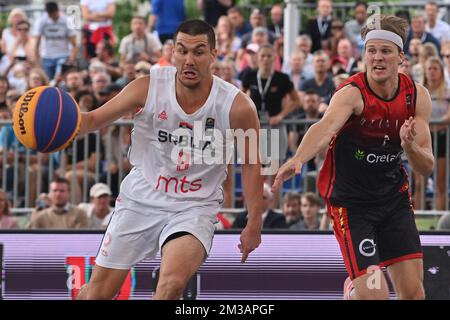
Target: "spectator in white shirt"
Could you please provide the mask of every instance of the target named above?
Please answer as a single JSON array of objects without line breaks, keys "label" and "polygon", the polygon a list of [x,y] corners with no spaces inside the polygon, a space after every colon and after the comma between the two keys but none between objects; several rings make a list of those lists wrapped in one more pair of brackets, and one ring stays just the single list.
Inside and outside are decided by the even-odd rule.
[{"label": "spectator in white shirt", "polygon": [[46,5],[46,13],[39,18],[36,23],[33,32],[35,39],[35,51],[36,61],[41,63],[50,80],[54,79],[56,76],[60,77],[62,73],[62,68],[63,64],[74,64],[77,58],[78,48],[76,37],[76,31],[68,26],[68,22],[67,17],[60,12],[56,2],[48,2]]},{"label": "spectator in white shirt", "polygon": [[433,1],[429,1],[425,6],[425,10],[427,19],[426,26],[426,31],[432,34],[441,44],[445,41],[450,41],[450,25],[443,21],[438,19],[438,13],[439,9],[437,3]]},{"label": "spectator in white shirt", "polygon": [[131,61],[135,63],[139,61],[147,61],[155,64],[159,59],[162,46],[159,40],[151,34],[146,32],[146,18],[139,16],[134,16],[131,21],[131,27],[132,33],[126,36],[121,40],[119,49],[121,66],[126,61]]},{"label": "spectator in white shirt", "polygon": [[90,197],[91,199],[90,203],[81,203],[77,206],[86,212],[89,222],[88,228],[93,229],[106,229],[107,226],[112,216],[113,209],[110,205],[111,197],[112,193],[108,185],[101,183],[96,183],[91,187],[90,192]]}]

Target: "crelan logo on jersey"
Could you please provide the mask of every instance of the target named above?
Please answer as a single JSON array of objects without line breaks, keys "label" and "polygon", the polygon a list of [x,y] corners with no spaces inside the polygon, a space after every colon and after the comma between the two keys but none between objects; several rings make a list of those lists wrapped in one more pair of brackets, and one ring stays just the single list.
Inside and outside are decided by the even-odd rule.
[{"label": "crelan logo on jersey", "polygon": [[396,154],[389,154],[391,153],[378,155],[373,153],[370,153],[366,155],[364,151],[357,149],[354,156],[359,161],[366,160],[366,162],[371,164],[388,163],[392,163],[396,161],[401,155],[402,151]]}]

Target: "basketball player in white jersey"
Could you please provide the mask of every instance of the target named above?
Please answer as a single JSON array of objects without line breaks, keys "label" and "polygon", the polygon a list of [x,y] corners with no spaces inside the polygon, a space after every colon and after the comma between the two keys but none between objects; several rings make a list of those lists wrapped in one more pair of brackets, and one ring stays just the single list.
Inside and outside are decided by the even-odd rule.
[{"label": "basketball player in white jersey", "polygon": [[[154,299],[179,299],[188,281],[195,273],[206,258],[211,246],[216,218],[223,196],[221,185],[226,176],[226,163],[212,165],[191,163],[182,149],[175,149],[181,160],[173,161],[174,148],[180,148],[183,138],[174,132],[182,127],[186,131],[192,130],[197,120],[204,125],[203,132],[213,128],[224,134],[227,129],[259,130],[259,123],[253,102],[236,88],[211,74],[210,67],[216,56],[214,29],[202,20],[191,20],[181,24],[175,34],[174,58],[176,67],[153,68],[149,77],[134,80],[117,96],[98,109],[88,113],[82,113],[81,135],[96,130],[109,124],[139,106],[143,106],[142,110],[135,115],[132,136],[132,145],[129,156],[134,168],[124,180],[116,204],[115,211],[106,232],[96,259],[96,265],[89,283],[80,290],[78,299],[112,299],[119,291],[131,267],[145,258],[152,258],[161,250],[161,262],[159,279]],[[262,190],[263,182],[260,172],[260,163],[258,155],[254,164],[248,161],[250,156],[249,145],[245,143],[245,162],[242,167],[244,193],[249,213],[247,226],[242,232],[238,246],[242,254],[242,262],[246,261],[249,253],[259,246],[261,239]],[[207,152],[204,140],[194,141],[194,151]]]}]

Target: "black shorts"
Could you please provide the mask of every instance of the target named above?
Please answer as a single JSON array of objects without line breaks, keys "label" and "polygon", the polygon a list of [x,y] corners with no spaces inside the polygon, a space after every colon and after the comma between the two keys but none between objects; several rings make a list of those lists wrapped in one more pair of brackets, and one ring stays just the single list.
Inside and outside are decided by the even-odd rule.
[{"label": "black shorts", "polygon": [[405,260],[422,258],[422,250],[418,231],[415,222],[414,214],[407,190],[387,204],[377,208],[347,207],[328,205],[328,213],[333,225],[333,229],[341,250],[346,268],[351,280],[367,273],[367,267],[375,265],[382,267]]},{"label": "black shorts", "polygon": [[[433,132],[431,133],[433,150],[437,149],[436,152],[437,158],[445,158],[447,149],[447,130],[439,130],[441,131]],[[437,146],[435,146],[435,136],[437,133]]]}]

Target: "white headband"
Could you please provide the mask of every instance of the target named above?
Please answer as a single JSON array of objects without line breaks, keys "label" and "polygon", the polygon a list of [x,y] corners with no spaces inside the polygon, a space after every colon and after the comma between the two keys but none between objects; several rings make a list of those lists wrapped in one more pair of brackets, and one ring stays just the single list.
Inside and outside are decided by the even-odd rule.
[{"label": "white headband", "polygon": [[399,46],[402,51],[403,49],[403,41],[401,37],[395,33],[390,31],[377,29],[375,29],[368,32],[364,40],[364,42],[365,46],[369,40],[375,40],[373,39],[382,40],[386,40],[392,42],[398,46]]}]

